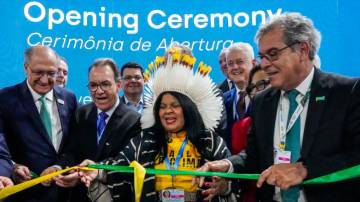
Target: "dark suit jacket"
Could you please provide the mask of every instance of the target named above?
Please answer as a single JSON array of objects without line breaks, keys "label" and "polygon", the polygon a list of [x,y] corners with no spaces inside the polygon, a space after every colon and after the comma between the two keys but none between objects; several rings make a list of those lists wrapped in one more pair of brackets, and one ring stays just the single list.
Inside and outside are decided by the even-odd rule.
[{"label": "dark suit jacket", "polygon": [[[2,176],[11,177],[12,171],[12,167],[11,158],[8,149],[7,144],[5,140],[4,135],[1,131],[0,133],[0,176]],[[0,128],[4,128],[3,127],[0,119]]]},{"label": "dark suit jacket", "polygon": [[227,79],[226,79],[218,86],[220,90],[224,93],[230,90],[229,87],[229,85]]},{"label": "dark suit jacket", "polygon": [[[58,154],[52,144],[43,125],[39,114],[30,91],[27,86],[26,81],[16,85],[0,90],[0,118],[1,126],[0,131],[5,137],[13,161],[26,166],[32,171],[39,175],[43,170],[52,165],[58,160]],[[64,89],[54,86],[54,97],[56,101],[59,113],[63,136],[62,142],[59,151],[62,151],[64,141],[68,136],[68,128],[70,120],[77,106],[77,102],[74,94]],[[15,194],[15,199],[19,197],[18,201],[28,201],[32,200],[41,201],[56,201],[56,194],[52,188],[46,188],[39,185],[35,187],[19,193]],[[16,201],[14,199],[9,201]]]},{"label": "dark suit jacket", "polygon": [[[225,107],[227,118],[227,122],[226,135],[222,137],[227,143],[228,148],[231,150],[232,150],[231,145],[231,134],[232,128],[235,122],[239,120],[235,120],[233,115],[234,111],[234,106],[233,108],[234,102],[237,102],[236,89],[237,88],[235,88],[231,90],[226,92],[223,96],[224,98]],[[237,111],[237,115],[238,114],[244,118],[245,117],[249,116],[251,109],[251,104],[248,104],[250,105],[246,108],[245,115],[240,115]]]},{"label": "dark suit jacket", "polygon": [[[323,73],[320,70],[316,69],[311,87],[310,96],[301,152],[301,160],[308,169],[308,179],[328,174],[332,172],[356,165],[360,163],[360,81],[331,74]],[[280,95],[280,90],[270,88],[256,96],[253,107],[253,126],[252,131],[249,136],[248,145],[246,150],[247,156],[244,170],[242,159],[239,154],[230,158],[236,171],[242,171],[256,173],[260,173],[274,163],[274,155],[273,149],[274,131],[275,121],[278,103]],[[360,187],[360,181],[358,180],[350,180],[339,183],[320,185],[307,185],[303,187],[306,197],[309,202],[354,201],[360,201],[360,192],[356,187]],[[260,190],[259,198],[263,201],[272,201],[274,190],[274,186],[264,185]]]},{"label": "dark suit jacket", "polygon": [[[93,102],[83,106],[82,106],[77,109],[75,118],[71,125],[71,136],[63,154],[62,154],[58,165],[65,166],[70,166],[81,163],[83,160],[88,159],[98,162],[110,157],[115,157],[129,142],[131,138],[139,134],[141,129],[140,124],[140,115],[136,112],[129,108],[124,104],[120,102],[118,106],[113,113],[108,122],[104,131],[99,145],[97,145],[97,109]],[[79,185],[72,191],[71,201],[88,201],[86,194],[86,190],[83,185]]]}]

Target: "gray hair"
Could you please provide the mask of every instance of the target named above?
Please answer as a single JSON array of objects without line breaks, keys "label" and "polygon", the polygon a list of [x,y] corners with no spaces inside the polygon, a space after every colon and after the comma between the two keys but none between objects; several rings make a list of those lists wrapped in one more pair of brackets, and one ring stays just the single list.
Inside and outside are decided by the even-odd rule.
[{"label": "gray hair", "polygon": [[250,61],[254,59],[254,51],[252,46],[248,43],[240,42],[236,42],[238,43],[233,43],[232,45],[228,47],[226,53],[225,51],[226,56],[226,60],[227,60],[229,53],[233,51],[240,51],[244,53],[249,60]]},{"label": "gray hair", "polygon": [[219,56],[219,57],[223,54],[225,54],[225,57],[227,52],[228,52],[228,48],[223,48],[220,53]]},{"label": "gray hair", "polygon": [[321,39],[321,35],[319,31],[314,27],[312,20],[304,16],[299,13],[284,13],[284,14],[273,17],[270,21],[260,27],[255,36],[255,40],[258,44],[260,39],[269,32],[280,27],[283,31],[283,40],[285,44],[289,45],[298,42],[309,42],[309,57],[312,61],[317,53],[317,52],[320,47]]},{"label": "gray hair", "polygon": [[[32,46],[26,49],[24,53],[24,63],[27,64],[28,64],[33,56],[36,49],[47,49],[47,50],[55,55],[56,59],[58,59],[58,55],[54,50],[47,46],[39,45],[35,46]],[[56,62],[58,66],[59,61],[57,60]]]}]

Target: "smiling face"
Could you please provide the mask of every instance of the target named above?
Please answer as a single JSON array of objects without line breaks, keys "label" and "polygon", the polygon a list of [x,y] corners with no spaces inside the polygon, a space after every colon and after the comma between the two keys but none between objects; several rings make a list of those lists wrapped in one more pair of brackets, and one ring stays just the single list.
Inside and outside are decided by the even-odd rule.
[{"label": "smiling face", "polygon": [[46,47],[42,46],[38,46],[33,48],[33,52],[31,56],[30,56],[25,64],[25,69],[27,77],[27,80],[32,89],[39,94],[43,95],[47,93],[52,90],[55,83],[55,77],[57,70],[57,57],[55,53],[50,49]]},{"label": "smiling face", "polygon": [[97,66],[92,68],[89,74],[89,86],[93,86],[97,87],[95,91],[90,91],[94,103],[95,103],[96,107],[102,111],[106,111],[113,107],[115,104],[118,98],[118,94],[120,87],[120,82],[116,82],[114,77],[114,73],[109,65],[105,65],[101,66]]},{"label": "smiling face", "polygon": [[180,131],[184,128],[185,122],[184,117],[183,110],[179,102],[175,97],[168,93],[165,93],[162,97],[160,105],[159,113],[160,121],[166,132],[171,133],[176,133]]},{"label": "smiling face", "polygon": [[[263,36],[259,41],[259,55],[265,55],[263,54],[273,55],[277,54],[278,59],[271,61],[264,57],[261,61],[261,67],[265,72],[267,74],[271,84],[274,87],[285,90],[289,90],[294,88],[299,85],[309,72],[309,69],[304,68],[302,64],[303,58],[299,50],[293,50],[289,47],[283,41],[283,30],[279,28],[276,28]],[[302,45],[299,43],[300,49]],[[293,48],[296,48],[294,44]]]},{"label": "smiling face", "polygon": [[137,68],[125,68],[123,72],[122,79],[122,87],[124,91],[124,94],[129,97],[130,96],[136,96],[140,97],[143,91],[144,83],[144,79],[142,75],[141,70]]},{"label": "smiling face", "polygon": [[253,65],[251,59],[247,58],[247,56],[243,51],[236,49],[234,49],[229,52],[227,56],[227,70],[229,79],[233,81],[237,86],[238,88],[242,89],[246,88],[246,83],[247,85],[248,81],[249,72]]}]

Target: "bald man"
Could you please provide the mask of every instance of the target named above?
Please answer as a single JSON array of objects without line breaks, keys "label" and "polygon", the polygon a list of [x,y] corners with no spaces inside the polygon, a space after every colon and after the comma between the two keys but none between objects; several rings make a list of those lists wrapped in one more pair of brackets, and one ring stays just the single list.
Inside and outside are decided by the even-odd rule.
[{"label": "bald man", "polygon": [[[25,58],[24,67],[26,74],[26,79],[21,83],[5,88],[0,91],[0,134],[4,136],[12,159],[15,163],[13,170],[14,183],[18,183],[29,180],[36,176],[41,174],[43,170],[55,163],[67,137],[70,119],[77,106],[77,102],[74,94],[69,92],[62,88],[55,86],[55,82],[58,63],[58,59],[56,53],[51,48],[44,46],[37,46],[29,48],[25,52]],[[58,197],[66,194],[59,194],[59,189],[54,186],[45,187],[40,184],[25,191],[16,194],[7,200],[12,201],[49,201],[53,202],[65,200]]]}]

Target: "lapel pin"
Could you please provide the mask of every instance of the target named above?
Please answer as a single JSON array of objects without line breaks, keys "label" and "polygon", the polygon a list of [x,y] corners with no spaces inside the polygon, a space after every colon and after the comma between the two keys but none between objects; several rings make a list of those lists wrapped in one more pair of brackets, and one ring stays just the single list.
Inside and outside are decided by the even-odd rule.
[{"label": "lapel pin", "polygon": [[316,102],[322,101],[325,101],[325,96],[318,96],[315,98]]},{"label": "lapel pin", "polygon": [[64,100],[60,99],[57,99],[57,102],[60,104],[64,105]]}]

